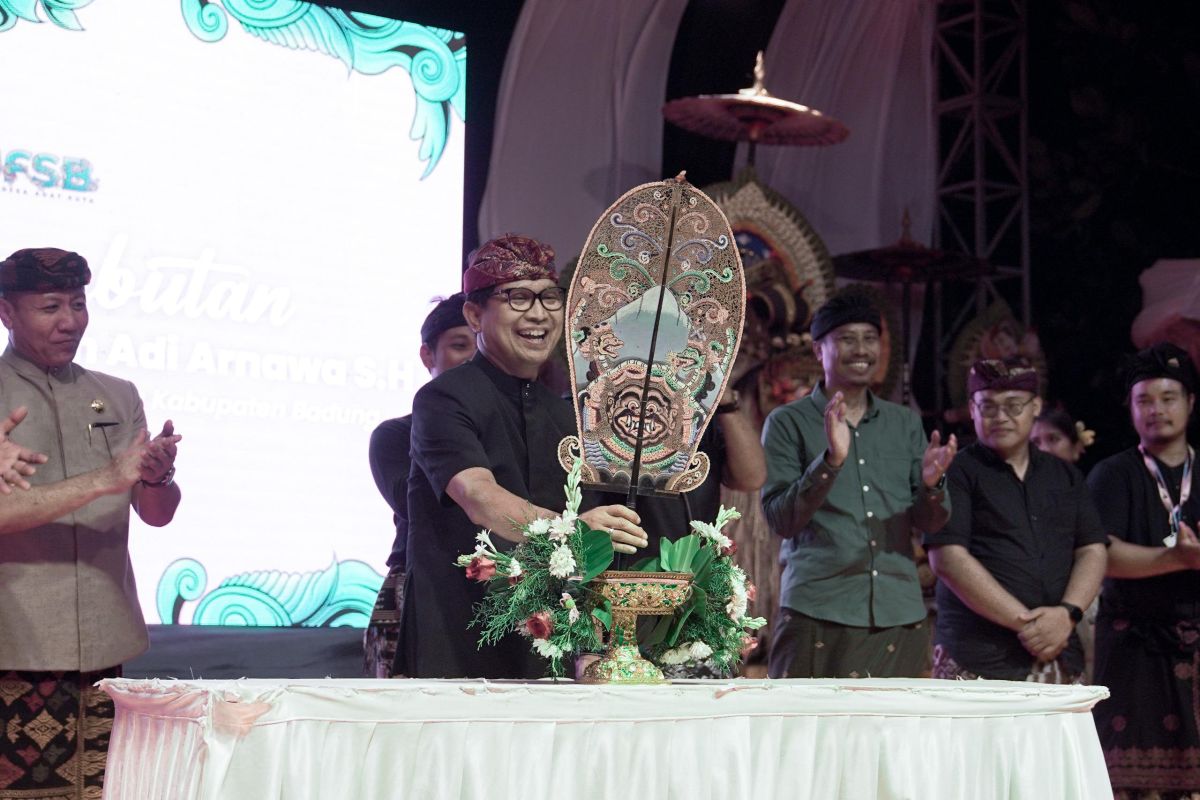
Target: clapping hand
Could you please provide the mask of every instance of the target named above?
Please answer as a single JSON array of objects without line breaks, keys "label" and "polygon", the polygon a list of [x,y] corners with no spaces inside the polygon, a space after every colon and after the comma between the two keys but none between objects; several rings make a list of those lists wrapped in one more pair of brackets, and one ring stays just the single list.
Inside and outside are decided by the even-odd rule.
[{"label": "clapping hand", "polygon": [[168,419],[164,425],[162,431],[150,441],[147,445],[139,466],[141,480],[152,484],[161,482],[173,466],[177,451],[177,444],[182,437],[174,433],[173,422]]},{"label": "clapping hand", "polygon": [[956,436],[952,434],[945,445],[941,445],[941,437],[940,432],[934,431],[923,457],[922,468],[922,480],[926,487],[933,488],[940,480],[955,456],[958,447]]},{"label": "clapping hand", "polygon": [[0,494],[10,494],[13,488],[29,489],[30,485],[26,479],[37,471],[33,464],[47,463],[47,456],[16,444],[8,439],[8,434],[18,426],[27,416],[27,408],[23,406],[12,411],[7,418],[0,423]]},{"label": "clapping hand", "polygon": [[847,418],[847,406],[843,392],[837,391],[827,403],[824,414],[824,423],[828,452],[827,458],[831,467],[838,468],[843,464],[849,453],[851,435]]}]

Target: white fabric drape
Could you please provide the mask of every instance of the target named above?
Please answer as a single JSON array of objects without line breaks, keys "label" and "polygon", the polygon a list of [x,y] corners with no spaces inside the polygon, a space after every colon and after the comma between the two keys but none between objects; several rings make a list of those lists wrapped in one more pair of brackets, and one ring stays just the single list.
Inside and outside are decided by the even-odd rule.
[{"label": "white fabric drape", "polygon": [[[766,86],[773,95],[813,107],[844,122],[852,132],[846,142],[826,147],[758,147],[756,166],[762,180],[797,205],[834,255],[892,244],[900,238],[902,216],[906,208],[912,217],[912,237],[928,245],[935,215],[936,160],[933,115],[932,39],[936,8],[934,0],[789,0],[781,13],[765,56]],[[745,163],[746,146],[739,146],[738,164]]]},{"label": "white fabric drape", "polygon": [[1108,694],[1103,687],[1051,686],[993,681],[870,680],[704,681],[633,687],[407,680],[183,682],[117,680],[102,682],[117,704],[104,796],[109,800],[311,799],[550,800],[792,798],[796,800],[953,798],[1090,800],[1112,795],[1090,708]]},{"label": "white fabric drape", "polygon": [[500,87],[488,182],[479,213],[480,241],[508,232],[526,233],[551,244],[559,252],[561,264],[579,252],[597,216],[630,187],[660,178],[663,121],[661,115],[673,41],[688,0],[526,0],[511,41]]}]

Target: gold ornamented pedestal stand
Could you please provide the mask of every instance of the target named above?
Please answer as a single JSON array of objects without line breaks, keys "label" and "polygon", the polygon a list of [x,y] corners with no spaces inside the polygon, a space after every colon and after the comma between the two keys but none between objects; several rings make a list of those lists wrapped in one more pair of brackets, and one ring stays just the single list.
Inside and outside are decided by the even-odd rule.
[{"label": "gold ornamented pedestal stand", "polygon": [[593,683],[653,684],[666,682],[662,671],[640,655],[636,637],[637,617],[641,615],[654,616],[670,615],[690,597],[692,575],[688,573],[667,572],[605,571],[596,578],[593,585],[611,605],[612,621],[609,647],[603,658],[588,665],[583,674],[582,682]]}]

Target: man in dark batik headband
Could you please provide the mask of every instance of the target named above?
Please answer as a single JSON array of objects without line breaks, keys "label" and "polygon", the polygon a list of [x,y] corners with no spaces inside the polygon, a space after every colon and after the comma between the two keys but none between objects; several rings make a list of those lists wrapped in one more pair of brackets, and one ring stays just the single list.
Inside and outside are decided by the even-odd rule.
[{"label": "man in dark batik headband", "polygon": [[9,332],[9,345],[0,358],[0,398],[29,409],[29,417],[10,435],[14,442],[52,455],[30,480],[31,488],[0,499],[0,674],[0,684],[26,688],[24,696],[6,697],[0,724],[10,735],[0,738],[0,760],[9,765],[4,791],[14,796],[47,798],[99,796],[113,710],[110,698],[92,685],[101,678],[119,675],[121,663],[145,650],[148,643],[127,547],[130,507],[151,526],[169,523],[181,498],[173,479],[177,437],[169,420],[154,441],[148,441],[142,403],[132,383],[80,367],[73,360],[89,320],[84,289],[92,276],[84,257],[54,247],[19,250],[0,263],[0,319]]},{"label": "man in dark batik headband", "polygon": [[1030,436],[1041,407],[1038,373],[1024,358],[976,361],[968,375],[971,411],[978,440],[958,455],[947,474],[953,513],[944,529],[924,536],[931,566],[938,576],[933,676],[943,678],[991,678],[1059,683],[1078,682],[1084,670],[1083,650],[1074,628],[1098,591],[1105,567],[1105,536],[1082,474],[1072,465],[1031,445]]},{"label": "man in dark batik headband", "polygon": [[1186,351],[1170,343],[1160,343],[1139,352],[1126,369],[1125,397],[1140,444],[1098,463],[1088,478],[1105,529],[1111,539],[1108,572],[1096,625],[1095,682],[1109,687],[1111,697],[1095,708],[1095,718],[1114,790],[1119,798],[1177,798],[1200,790],[1200,741],[1194,699],[1200,692],[1200,578],[1200,543],[1195,532],[1200,515],[1200,483],[1195,476],[1195,454],[1187,439],[1188,421],[1194,409],[1197,377]]},{"label": "man in dark batik headband", "polygon": [[825,377],[809,396],[776,409],[767,419],[763,434],[768,476],[762,492],[764,512],[774,532],[782,538],[781,610],[774,627],[769,660],[770,677],[921,677],[927,670],[929,644],[926,611],[913,558],[913,530],[938,530],[950,514],[943,478],[957,448],[953,435],[944,446],[937,431],[928,443],[919,417],[910,409],[879,398],[869,389],[880,358],[881,316],[867,296],[846,290],[816,310],[811,325],[814,351]]},{"label": "man in dark batik headband", "polygon": [[[369,463],[377,488],[392,509],[396,534],[387,564],[389,571],[382,585],[364,636],[364,666],[367,677],[392,678],[404,596],[408,533],[407,494],[411,461],[410,454],[412,414],[384,421],[371,434],[369,449]],[[475,339],[463,316],[464,296],[461,292],[437,303],[421,326],[420,359],[433,378],[469,360],[476,352]]]},{"label": "man in dark batik headband", "polygon": [[[462,283],[467,298],[462,313],[475,338],[478,352],[470,361],[433,379],[416,394],[413,407],[409,512],[408,576],[395,671],[411,677],[534,678],[542,676],[545,666],[515,634],[492,646],[477,647],[478,633],[469,629],[474,606],[483,596],[485,585],[468,580],[454,560],[474,547],[476,532],[485,527],[503,541],[516,542],[523,535],[513,527],[540,517],[554,517],[562,507],[565,474],[557,459],[558,442],[576,429],[571,405],[535,381],[562,333],[565,291],[557,286],[553,249],[529,237],[508,235],[488,242],[471,255]],[[637,515],[623,506],[602,506],[580,515],[592,528],[610,531],[616,550],[630,553],[647,543]]]}]

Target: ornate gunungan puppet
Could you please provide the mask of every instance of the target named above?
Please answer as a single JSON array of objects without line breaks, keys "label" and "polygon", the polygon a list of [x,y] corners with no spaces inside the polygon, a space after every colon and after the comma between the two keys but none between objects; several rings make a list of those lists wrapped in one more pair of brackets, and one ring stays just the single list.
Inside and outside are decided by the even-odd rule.
[{"label": "ornate gunungan puppet", "polygon": [[745,282],[738,249],[724,212],[708,197],[681,176],[636,187],[617,200],[595,224],[581,254],[570,289],[565,322],[578,432],[560,443],[559,458],[568,470],[575,455],[583,455],[583,484],[590,488],[626,493],[631,503],[636,495],[684,493],[702,483],[710,462],[697,448],[728,381],[740,341],[745,310]]}]

